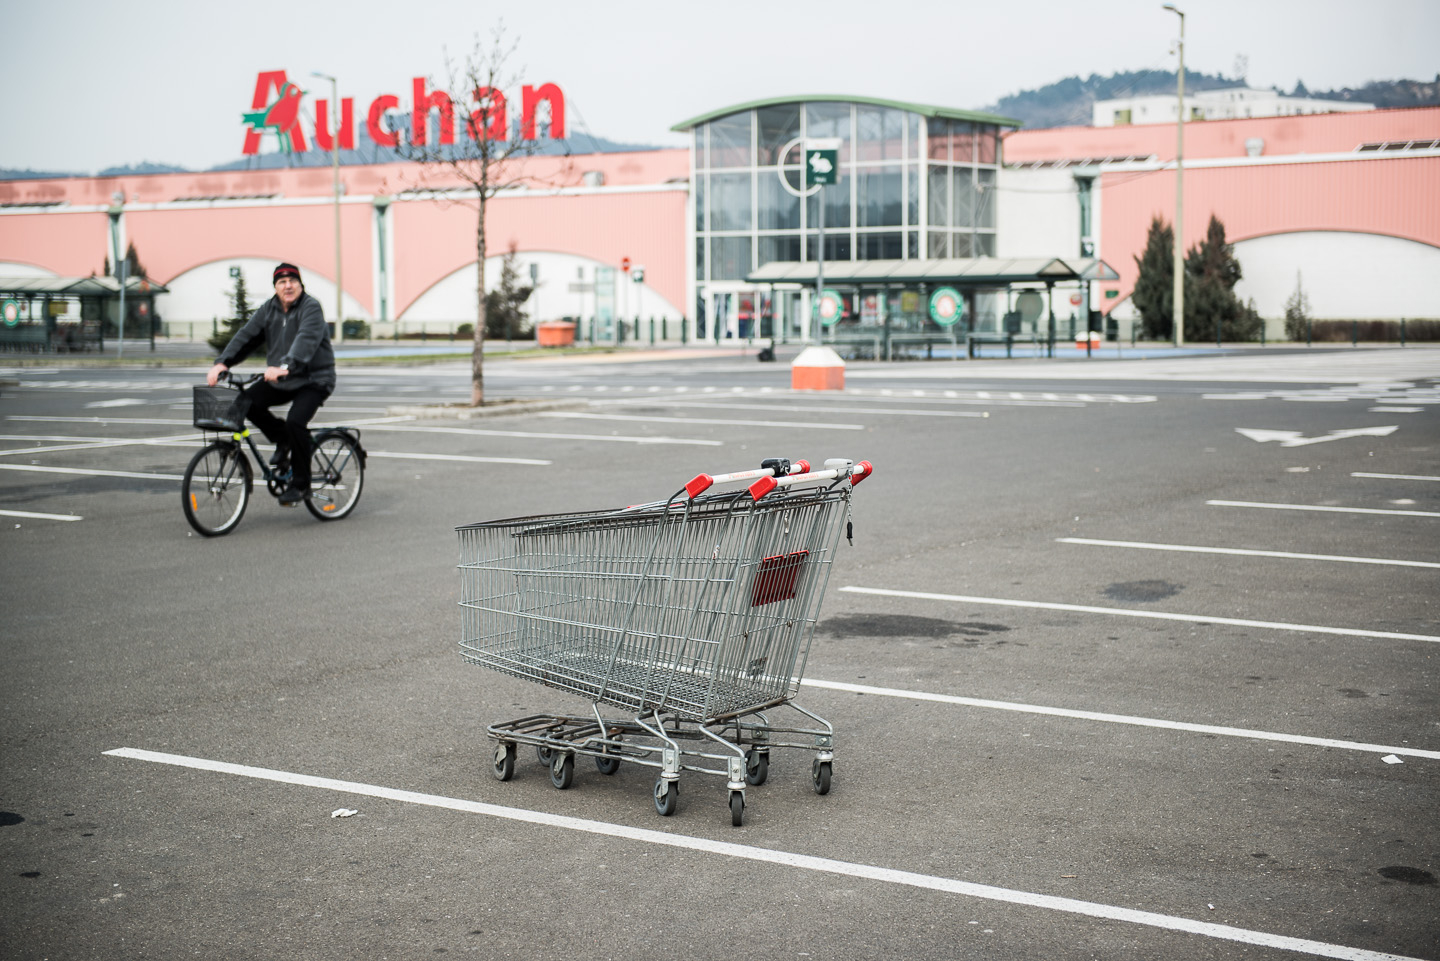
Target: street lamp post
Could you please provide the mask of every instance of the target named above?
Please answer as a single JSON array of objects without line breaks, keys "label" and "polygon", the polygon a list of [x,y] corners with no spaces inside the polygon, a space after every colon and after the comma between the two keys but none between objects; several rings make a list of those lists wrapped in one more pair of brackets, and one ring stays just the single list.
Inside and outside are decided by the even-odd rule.
[{"label": "street lamp post", "polygon": [[327,124],[331,129],[327,131],[331,140],[334,200],[335,274],[336,292],[336,332],[335,341],[342,344],[344,339],[342,262],[341,253],[341,228],[340,209],[341,187],[339,169],[339,146],[340,106],[338,96],[338,84],[335,77],[315,71],[311,76],[330,81],[332,88],[330,110],[333,120]]},{"label": "street lamp post", "polygon": [[1183,228],[1183,153],[1185,112],[1184,89],[1184,36],[1185,14],[1174,5],[1166,3],[1163,8],[1176,14],[1180,20],[1180,30],[1177,45],[1178,59],[1177,84],[1176,201],[1174,235],[1173,270],[1173,343],[1177,348],[1183,345],[1184,293]]}]

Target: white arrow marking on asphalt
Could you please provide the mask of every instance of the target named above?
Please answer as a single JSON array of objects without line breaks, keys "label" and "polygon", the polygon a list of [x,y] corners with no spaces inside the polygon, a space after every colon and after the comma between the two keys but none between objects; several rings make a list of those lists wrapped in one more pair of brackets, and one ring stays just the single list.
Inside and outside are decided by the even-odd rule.
[{"label": "white arrow marking on asphalt", "polygon": [[1317,437],[1306,437],[1299,431],[1235,428],[1237,432],[1260,443],[1278,441],[1283,448],[1303,446],[1357,436],[1387,436],[1398,429],[1398,425],[1390,426],[1352,429],[1332,431],[1325,435]]}]

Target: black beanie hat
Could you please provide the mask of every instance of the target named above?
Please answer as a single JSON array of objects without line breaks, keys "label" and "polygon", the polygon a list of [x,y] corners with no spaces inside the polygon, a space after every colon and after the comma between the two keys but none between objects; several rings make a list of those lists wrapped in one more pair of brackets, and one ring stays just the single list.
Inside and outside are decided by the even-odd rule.
[{"label": "black beanie hat", "polygon": [[283,277],[293,277],[303,285],[299,269],[295,265],[287,263],[281,263],[275,269],[272,276],[272,284],[279,281]]}]

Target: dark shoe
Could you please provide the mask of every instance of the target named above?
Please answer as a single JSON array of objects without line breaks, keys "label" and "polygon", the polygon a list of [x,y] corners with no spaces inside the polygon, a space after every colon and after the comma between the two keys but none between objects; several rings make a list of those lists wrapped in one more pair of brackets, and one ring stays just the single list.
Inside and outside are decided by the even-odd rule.
[{"label": "dark shoe", "polygon": [[279,503],[281,507],[291,508],[297,506],[306,496],[307,492],[297,487],[291,486],[282,493],[279,498]]},{"label": "dark shoe", "polygon": [[270,458],[269,463],[272,467],[279,467],[288,463],[290,452],[289,447],[284,445],[277,445],[275,451]]}]

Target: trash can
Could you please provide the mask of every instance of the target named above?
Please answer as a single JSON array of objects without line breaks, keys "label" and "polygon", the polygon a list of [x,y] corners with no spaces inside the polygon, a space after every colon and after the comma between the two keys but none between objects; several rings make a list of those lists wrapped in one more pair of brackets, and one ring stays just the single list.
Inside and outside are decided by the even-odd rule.
[{"label": "trash can", "polygon": [[573,345],[575,338],[576,324],[572,322],[560,321],[538,323],[536,328],[538,347],[563,347]]}]

